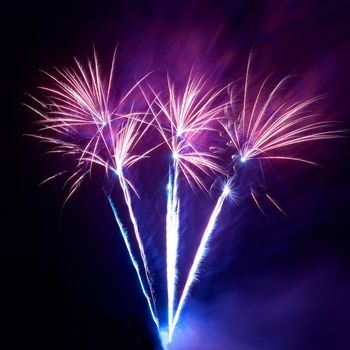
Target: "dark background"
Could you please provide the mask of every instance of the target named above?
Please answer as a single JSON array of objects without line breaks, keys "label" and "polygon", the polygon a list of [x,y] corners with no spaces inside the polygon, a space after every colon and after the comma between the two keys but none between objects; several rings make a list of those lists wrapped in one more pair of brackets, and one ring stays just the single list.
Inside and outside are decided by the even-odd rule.
[{"label": "dark background", "polygon": [[[2,59],[1,80],[3,88],[1,115],[2,121],[1,184],[1,308],[0,347],[4,349],[158,349],[160,345],[137,281],[105,199],[94,178],[85,182],[75,197],[62,209],[65,194],[60,180],[39,188],[39,183],[57,169],[54,159],[42,153],[47,149],[22,135],[35,131],[33,114],[21,104],[27,98],[24,93],[33,92],[44,80],[39,70],[71,64],[73,55],[85,60],[95,44],[102,57],[107,60],[118,41],[120,50],[120,75],[126,70],[139,72],[160,62],[163,66],[183,59],[179,51],[192,49],[189,60],[208,61],[208,67],[215,66],[214,57],[221,57],[223,68],[220,74],[235,78],[243,72],[248,52],[254,47],[257,52],[256,72],[258,76],[272,71],[278,75],[293,74],[300,75],[298,90],[302,94],[328,94],[321,111],[330,118],[342,121],[341,128],[349,128],[350,54],[349,25],[350,17],[347,1],[171,1],[167,2],[63,1],[12,2],[2,9]],[[291,349],[346,350],[350,345],[349,216],[350,195],[349,168],[350,155],[349,141],[344,139],[307,147],[307,157],[323,164],[324,169],[282,164],[273,169],[280,175],[270,177],[267,184],[289,215],[289,219],[272,211],[267,219],[249,202],[244,202],[244,209],[226,208],[225,222],[204,265],[201,281],[194,289],[174,343],[173,349],[270,349]],[[163,261],[153,251],[155,269],[160,271]],[[166,285],[158,280],[155,287],[164,296]],[[136,62],[148,60],[143,68]],[[153,208],[150,200],[144,210]]]}]

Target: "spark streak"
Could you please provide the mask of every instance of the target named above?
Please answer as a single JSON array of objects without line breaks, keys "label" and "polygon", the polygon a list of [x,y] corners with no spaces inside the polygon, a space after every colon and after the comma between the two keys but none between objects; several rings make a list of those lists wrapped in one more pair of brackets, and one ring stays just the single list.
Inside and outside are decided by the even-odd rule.
[{"label": "spark streak", "polygon": [[[152,311],[152,316],[155,323],[159,331],[159,323],[156,310],[156,305],[152,283],[152,278],[149,270],[146,256],[143,245],[138,226],[136,218],[133,210],[130,193],[125,179],[123,175],[122,171],[120,171],[118,176],[120,185],[122,189],[129,213],[130,218],[132,222],[133,227],[135,236],[137,241],[143,264],[148,285],[150,289],[150,294],[152,299],[153,307],[151,307]],[[149,302],[148,298],[147,299]]]},{"label": "spark streak", "polygon": [[158,318],[153,309],[152,302],[150,297],[145,287],[143,282],[138,264],[132,252],[132,250],[128,237],[128,233],[121,221],[118,214],[115,206],[110,196],[108,194],[107,197],[110,206],[112,210],[116,221],[125,243],[128,252],[134,268],[137,274],[140,285],[143,293],[147,301],[149,309],[151,313],[154,322],[157,326],[157,327],[159,331],[159,325]]},{"label": "spark streak", "polygon": [[219,216],[224,202],[227,197],[230,196],[231,192],[230,184],[228,182],[224,187],[220,196],[213,210],[209,220],[206,228],[204,232],[199,246],[195,255],[195,257],[189,272],[176,312],[173,320],[171,329],[169,331],[169,339],[171,339],[182,310],[186,299],[188,296],[191,287],[196,278],[198,271],[198,269],[207,252],[207,245],[215,228],[215,226]]},{"label": "spark streak", "polygon": [[[176,265],[178,252],[179,230],[179,207],[180,207],[178,195],[178,159],[173,159],[173,168],[174,169],[169,169],[168,195],[167,204],[166,239],[167,257],[167,277],[168,299],[168,324],[169,330],[172,324],[174,308],[175,291],[177,276],[177,267]],[[169,342],[171,342],[171,334],[169,331]],[[172,175],[172,171],[173,170],[173,177]]]}]

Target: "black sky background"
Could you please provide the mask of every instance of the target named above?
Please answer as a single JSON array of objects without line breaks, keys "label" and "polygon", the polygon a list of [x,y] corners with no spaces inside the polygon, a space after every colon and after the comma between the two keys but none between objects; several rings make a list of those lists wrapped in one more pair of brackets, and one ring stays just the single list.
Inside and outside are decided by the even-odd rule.
[{"label": "black sky background", "polygon": [[[107,59],[118,41],[120,46],[122,67],[127,67],[127,52],[135,50],[139,56],[140,47],[147,46],[147,28],[153,28],[155,23],[169,31],[180,32],[183,15],[189,7],[187,2],[168,2],[62,1],[11,2],[2,12],[2,105],[1,170],[2,180],[0,260],[1,272],[1,313],[0,347],[4,349],[159,349],[160,345],[137,281],[103,194],[94,178],[83,184],[76,197],[61,210],[65,195],[60,180],[39,188],[40,182],[55,171],[55,159],[43,154],[46,148],[22,135],[35,131],[33,115],[22,105],[26,92],[32,92],[44,80],[38,69],[69,65],[73,56],[84,58],[91,53],[92,43],[99,49],[105,49]],[[269,184],[290,216],[289,220],[273,212],[268,220],[250,203],[238,215],[233,224],[237,233],[213,242],[213,253],[208,257],[201,282],[195,289],[183,321],[190,326],[179,333],[183,339],[174,344],[174,349],[242,350],[259,349],[293,349],[346,350],[350,345],[349,260],[350,151],[348,139],[315,146],[308,154],[326,167],[320,168],[278,166],[281,174]],[[190,6],[193,21],[208,20],[211,13],[222,14],[224,23],[219,46],[237,45],[237,56],[243,59],[232,68],[244,67],[244,59],[254,46],[265,64],[276,72],[305,74],[309,78],[329,96],[325,111],[333,118],[343,122],[342,127],[350,128],[350,63],[349,6],[346,1],[284,1],[280,2],[226,1],[198,2]],[[156,288],[165,294],[165,284],[157,284]],[[229,223],[221,232],[228,232]]]}]

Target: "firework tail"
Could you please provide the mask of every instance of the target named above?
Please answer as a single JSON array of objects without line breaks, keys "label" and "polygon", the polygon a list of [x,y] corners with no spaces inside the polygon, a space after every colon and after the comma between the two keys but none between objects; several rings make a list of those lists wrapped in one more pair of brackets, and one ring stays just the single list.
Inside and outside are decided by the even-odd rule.
[{"label": "firework tail", "polygon": [[129,256],[136,271],[141,288],[144,295],[147,301],[149,309],[151,313],[153,320],[159,330],[159,323],[157,315],[152,305],[152,300],[146,288],[142,279],[141,274],[138,263],[137,262],[132,252],[131,246],[128,237],[128,233],[124,226],[123,225],[119,217],[115,206],[110,196],[106,195],[110,206],[113,212],[116,221],[123,238],[125,244],[129,254]]},{"label": "firework tail", "polygon": [[154,321],[159,331],[159,322],[156,310],[156,306],[153,288],[152,285],[152,280],[151,275],[149,270],[146,256],[143,245],[138,226],[136,218],[134,214],[133,207],[132,207],[130,191],[129,191],[127,183],[123,174],[121,170],[118,173],[118,177],[120,185],[122,189],[125,201],[133,227],[138,246],[140,253],[143,265],[148,286],[150,291],[150,296],[152,300],[152,305],[151,310]]},{"label": "firework tail", "polygon": [[186,299],[189,293],[191,287],[196,278],[198,269],[200,265],[206,254],[206,248],[209,240],[215,228],[215,226],[225,200],[230,193],[230,188],[226,184],[212,212],[198,248],[185,284],[183,291],[178,304],[172,324],[171,328],[169,330],[169,339],[171,339],[182,310]]},{"label": "firework tail", "polygon": [[[172,169],[169,167],[169,181],[167,191],[167,205],[166,228],[166,240],[167,262],[167,281],[168,303],[168,329],[170,330],[172,326],[174,309],[174,304],[177,275],[177,260],[179,236],[179,209],[178,186],[178,177],[179,173],[178,164],[178,160],[174,158]],[[171,334],[169,330],[169,342],[171,342]]]}]

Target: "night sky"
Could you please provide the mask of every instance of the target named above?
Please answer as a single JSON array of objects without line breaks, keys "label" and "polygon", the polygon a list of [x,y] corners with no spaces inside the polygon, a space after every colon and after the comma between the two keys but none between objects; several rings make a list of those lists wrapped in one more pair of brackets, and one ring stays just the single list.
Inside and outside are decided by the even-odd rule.
[{"label": "night sky", "polygon": [[[47,148],[25,135],[36,131],[35,116],[21,104],[28,101],[27,93],[38,94],[37,87],[48,81],[39,70],[72,65],[74,56],[84,62],[95,46],[103,65],[108,63],[114,48],[118,42],[117,76],[119,85],[114,94],[119,95],[130,82],[151,70],[156,74],[169,70],[180,80],[193,65],[208,73],[215,82],[225,83],[242,77],[250,50],[255,49],[254,70],[256,79],[260,80],[272,72],[276,80],[288,75],[293,76],[289,86],[300,99],[323,94],[317,113],[330,120],[338,120],[340,129],[350,129],[350,15],[348,1],[125,1],[11,1],[2,11],[2,94],[1,211],[1,309],[0,348],[5,349],[77,349],[96,350],[119,349],[160,349],[160,343],[124,245],[101,187],[102,175],[97,172],[82,185],[74,197],[62,208],[67,192],[63,188],[64,178],[39,187],[40,182],[60,169],[66,160],[46,155]],[[243,193],[238,204],[224,207],[222,223],[215,234],[199,279],[185,308],[171,350],[345,350],[350,348],[350,230],[349,219],[350,197],[350,141],[345,138],[300,146],[295,152],[323,165],[319,167],[284,162],[265,167],[265,185],[287,212],[288,218],[267,205],[265,217]],[[165,298],[166,294],[163,230],[167,163],[163,153],[157,151],[152,161],[144,163],[131,174],[139,185],[144,201],[136,207],[146,229],[153,232],[146,242],[162,320],[166,318]],[[189,195],[188,202],[184,203],[186,228],[182,234],[187,244],[180,247],[183,256],[179,285],[183,284],[190,258],[199,239],[198,232],[213,202],[206,194],[200,192]]]}]

